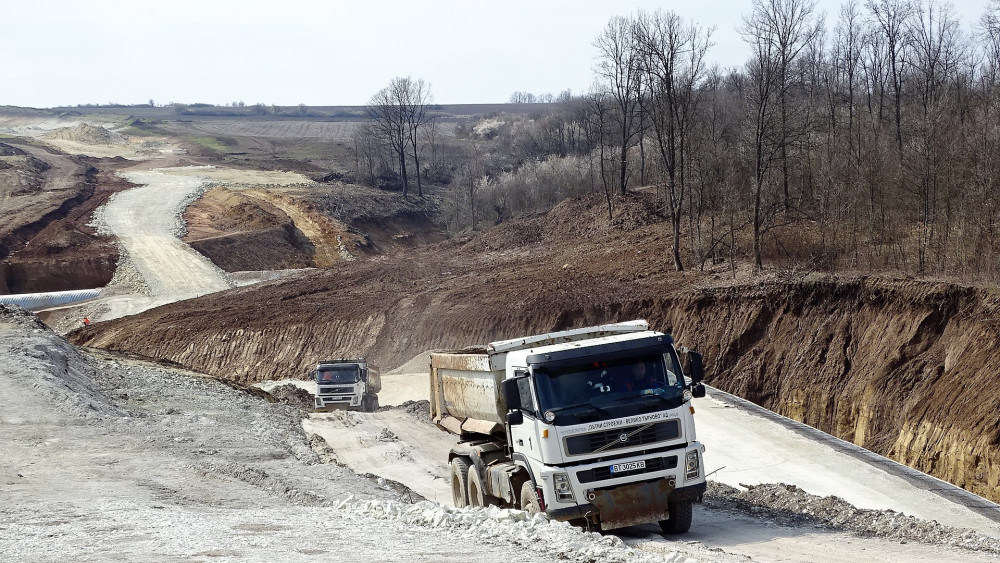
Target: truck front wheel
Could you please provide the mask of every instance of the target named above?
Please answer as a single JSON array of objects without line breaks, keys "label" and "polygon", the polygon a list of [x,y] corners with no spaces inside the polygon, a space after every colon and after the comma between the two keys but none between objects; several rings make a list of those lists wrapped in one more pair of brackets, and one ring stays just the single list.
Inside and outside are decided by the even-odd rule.
[{"label": "truck front wheel", "polygon": [[362,398],[360,407],[362,412],[374,412],[378,408],[374,406],[372,396],[368,395],[364,395]]},{"label": "truck front wheel", "polygon": [[521,509],[532,515],[539,514],[541,511],[540,505],[533,482],[529,480],[522,485],[520,493],[520,499]]},{"label": "truck front wheel", "polygon": [[691,526],[693,514],[693,502],[689,500],[687,501],[674,502],[668,504],[669,515],[667,520],[658,521],[661,529],[665,534],[679,534],[686,533]]},{"label": "truck front wheel", "polygon": [[463,508],[469,505],[469,501],[467,494],[467,480],[470,464],[465,458],[459,457],[454,457],[451,462],[453,502],[456,508]]}]

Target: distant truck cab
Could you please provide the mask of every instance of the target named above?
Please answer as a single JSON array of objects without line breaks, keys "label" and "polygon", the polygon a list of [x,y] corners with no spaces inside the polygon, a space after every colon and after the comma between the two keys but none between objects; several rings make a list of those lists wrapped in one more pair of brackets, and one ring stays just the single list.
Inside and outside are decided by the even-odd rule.
[{"label": "distant truck cab", "polygon": [[312,374],[316,383],[315,408],[322,411],[340,409],[360,410],[366,412],[373,412],[378,409],[378,393],[381,389],[380,377],[377,371],[369,366],[365,358],[346,358],[320,361]]}]

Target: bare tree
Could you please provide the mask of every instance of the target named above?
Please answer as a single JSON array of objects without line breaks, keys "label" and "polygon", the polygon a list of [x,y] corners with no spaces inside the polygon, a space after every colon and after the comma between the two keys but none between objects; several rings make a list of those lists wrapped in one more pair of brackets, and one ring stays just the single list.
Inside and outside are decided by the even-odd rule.
[{"label": "bare tree", "polygon": [[866,5],[881,29],[886,51],[889,67],[893,93],[893,103],[895,122],[896,140],[899,155],[902,159],[903,142],[902,131],[902,99],[903,77],[906,63],[908,39],[907,32],[909,21],[913,14],[913,8],[909,0],[867,0]]},{"label": "bare tree", "polygon": [[633,22],[629,18],[617,16],[611,19],[600,36],[594,41],[600,56],[597,68],[598,76],[604,80],[611,101],[615,104],[617,127],[617,137],[615,147],[618,157],[618,185],[621,195],[626,195],[629,173],[628,157],[629,151],[635,144],[640,132],[640,100],[642,93],[642,84],[639,57],[634,38]]},{"label": "bare tree", "polygon": [[590,144],[598,146],[598,172],[606,199],[609,221],[613,218],[613,209],[611,195],[611,190],[605,165],[606,160],[605,151],[607,146],[607,141],[611,110],[610,96],[598,90],[594,92],[585,98],[585,106],[588,135],[592,137]]},{"label": "bare tree", "polygon": [[417,176],[418,194],[422,196],[422,187],[420,175],[418,146],[420,127],[430,119],[427,109],[430,101],[429,89],[422,80],[413,80],[409,77],[397,77],[391,81],[389,85],[376,93],[368,103],[367,112],[374,125],[372,132],[389,146],[398,159],[400,175],[403,182],[402,197],[408,196],[409,180],[407,169],[407,156],[413,157],[415,163]]},{"label": "bare tree", "polygon": [[696,25],[686,23],[674,12],[657,12],[652,14],[638,13],[635,29],[646,93],[640,100],[644,113],[648,115],[657,146],[659,159],[666,172],[666,193],[672,228],[672,260],[676,271],[684,270],[680,254],[680,228],[686,192],[685,173],[685,160],[688,156],[687,142],[697,104],[698,88],[704,69],[703,59],[710,45],[711,30],[704,31]]},{"label": "bare tree", "polygon": [[926,6],[918,5],[910,22],[911,28],[913,80],[919,110],[914,118],[916,134],[911,145],[914,152],[906,169],[914,172],[911,184],[919,205],[918,214],[921,230],[918,239],[918,270],[923,273],[928,265],[930,247],[938,233],[938,216],[941,199],[949,196],[948,188],[955,175],[946,173],[953,166],[954,134],[956,124],[953,114],[957,109],[951,88],[957,83],[959,61],[964,57],[957,21],[949,7],[930,0]]},{"label": "bare tree", "polygon": [[422,138],[421,133],[429,122],[433,122],[433,117],[428,110],[431,100],[429,88],[422,80],[413,81],[406,77],[405,100],[405,110],[407,133],[417,178],[418,196],[423,198],[422,183],[422,177],[420,163],[421,144]]}]

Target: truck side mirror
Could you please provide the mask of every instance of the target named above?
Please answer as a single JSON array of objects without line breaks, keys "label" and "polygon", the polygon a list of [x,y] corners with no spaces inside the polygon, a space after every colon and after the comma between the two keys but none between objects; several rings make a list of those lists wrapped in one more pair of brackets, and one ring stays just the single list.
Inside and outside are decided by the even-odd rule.
[{"label": "truck side mirror", "polygon": [[690,376],[693,382],[696,383],[701,382],[704,376],[703,360],[701,352],[689,351],[688,353],[690,360]]},{"label": "truck side mirror", "polygon": [[703,383],[697,383],[692,385],[692,396],[695,398],[704,398],[706,395],[706,389]]},{"label": "truck side mirror", "polygon": [[517,410],[508,412],[506,418],[508,425],[513,426],[522,424],[524,420],[523,412],[520,410]]},{"label": "truck side mirror", "polygon": [[506,407],[508,411],[517,411],[522,408],[517,378],[511,378],[509,379],[505,379],[501,384],[502,393]]}]

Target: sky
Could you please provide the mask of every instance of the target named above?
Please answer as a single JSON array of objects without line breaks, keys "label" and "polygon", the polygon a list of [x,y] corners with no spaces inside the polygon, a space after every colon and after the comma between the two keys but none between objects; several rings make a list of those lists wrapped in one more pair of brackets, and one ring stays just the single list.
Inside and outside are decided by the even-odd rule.
[{"label": "sky", "polygon": [[[395,77],[407,76],[428,82],[435,104],[506,103],[514,91],[556,95],[566,90],[579,95],[592,89],[597,52],[593,42],[614,15],[634,15],[637,10],[670,10],[702,27],[715,27],[708,59],[724,67],[742,64],[748,53],[736,29],[743,16],[751,11],[752,0],[504,0],[489,2],[470,0],[268,0],[174,0],[154,3],[137,0],[0,0],[0,104],[39,108],[82,104],[207,103],[222,105],[237,102],[288,105],[363,105]],[[967,31],[976,23],[990,0],[954,0],[953,5]],[[818,11],[825,12],[828,27],[836,21],[841,0],[817,0]]]}]

